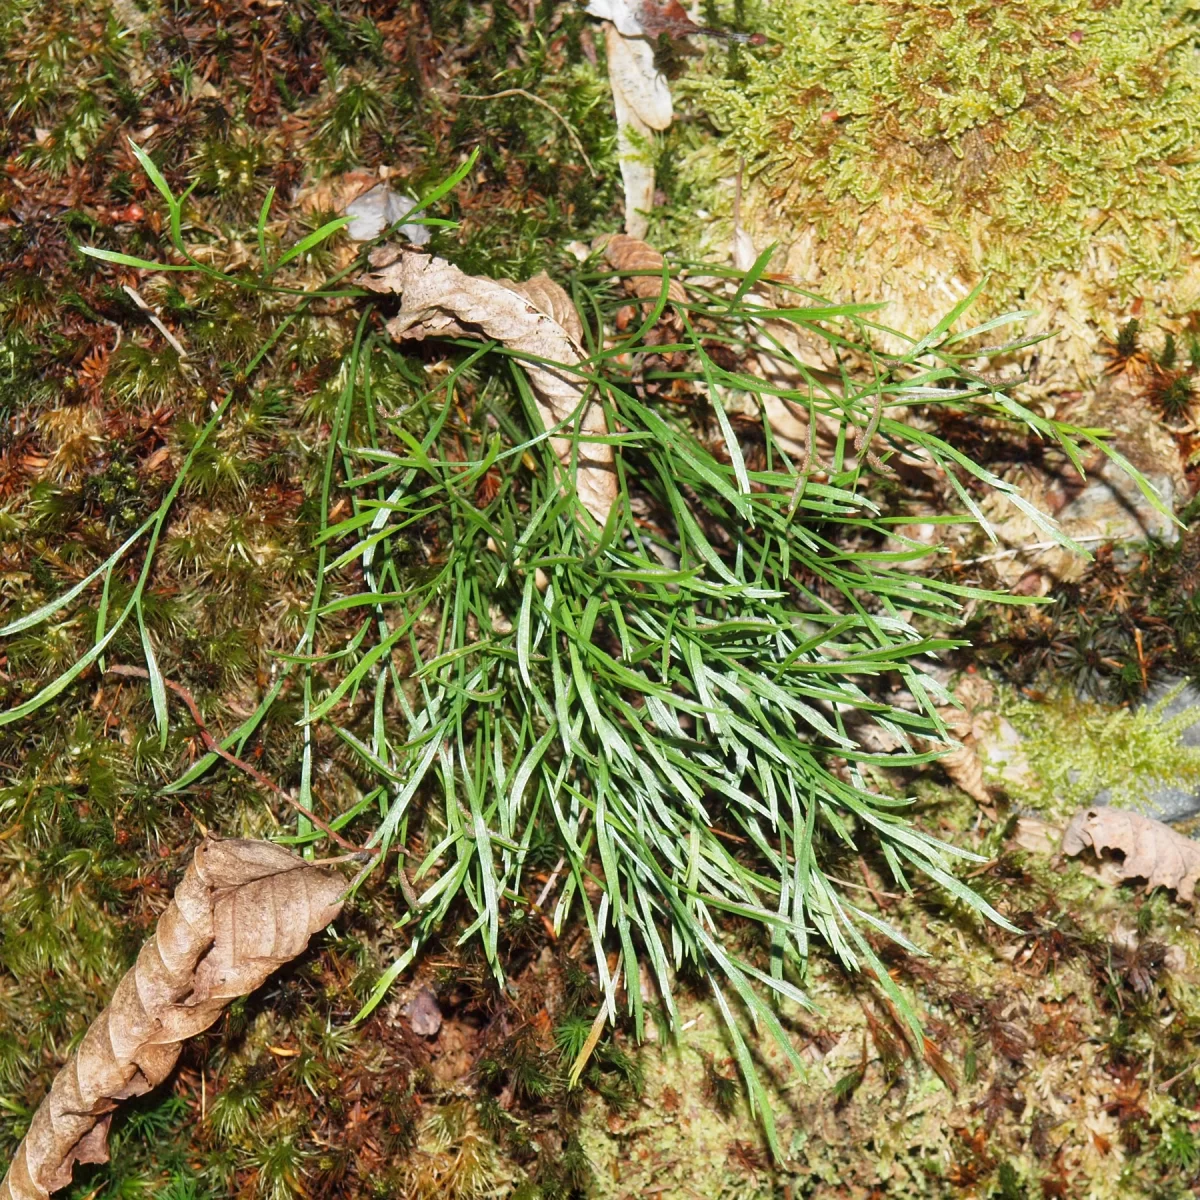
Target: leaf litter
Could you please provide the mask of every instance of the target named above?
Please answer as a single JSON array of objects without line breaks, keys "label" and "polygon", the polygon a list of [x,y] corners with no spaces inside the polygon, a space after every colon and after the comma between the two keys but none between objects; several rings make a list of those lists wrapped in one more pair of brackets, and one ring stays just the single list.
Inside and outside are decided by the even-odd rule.
[{"label": "leaf litter", "polygon": [[[618,135],[618,154],[625,198],[625,232],[633,238],[644,238],[649,228],[649,216],[655,201],[654,133],[669,129],[673,118],[673,104],[668,81],[656,65],[652,38],[658,34],[660,22],[647,21],[647,14],[657,15],[653,5],[617,0],[592,0],[586,11],[604,20],[605,46]],[[690,25],[681,8],[679,14]]]},{"label": "leaf litter", "polygon": [[602,440],[608,433],[604,411],[582,365],[585,359],[578,338],[583,329],[571,299],[544,273],[523,285],[469,275],[445,260],[392,245],[371,252],[371,271],[361,282],[373,292],[400,296],[401,311],[386,324],[394,340],[419,340],[427,337],[482,336],[498,341],[515,353],[530,381],[540,416],[551,437],[551,444],[562,465],[568,469],[580,501],[603,528],[618,496],[613,446]]},{"label": "leaf litter", "polygon": [[117,986],[110,1003],[85,1033],[78,1049],[59,1072],[36,1112],[0,1187],[0,1200],[40,1200],[70,1184],[74,1163],[105,1163],[110,1117],[121,1101],[145,1094],[168,1078],[179,1057],[182,1043],[212,1026],[232,1000],[257,989],[272,973],[304,951],[311,936],[331,922],[340,910],[345,883],[337,873],[310,865],[281,846],[263,841],[208,839],[195,849],[193,860],[136,963]]},{"label": "leaf litter", "polygon": [[1196,882],[1200,879],[1200,844],[1160,821],[1136,812],[1107,807],[1091,807],[1081,811],[1072,818],[1063,835],[1062,848],[1066,855],[1075,856],[1090,848],[1099,856],[1108,851],[1118,851],[1123,857],[1117,869],[1120,879],[1144,879],[1147,891],[1160,886],[1175,892],[1180,902],[1193,902]]},{"label": "leaf litter", "polygon": [[688,298],[686,290],[681,281],[667,269],[664,256],[652,246],[640,238],[618,233],[599,236],[593,244],[594,248],[603,250],[605,259],[623,277],[622,282],[627,293],[640,299],[654,301],[662,295],[661,276],[667,274],[667,301],[674,305],[686,305]]},{"label": "leaf litter", "polygon": [[[861,1135],[857,1140],[861,1144],[867,1144],[876,1126],[873,1120],[876,1114],[863,1112],[855,1130]],[[1047,1189],[1047,1194],[1060,1194],[1049,1190],[1052,1185],[1051,1174],[1058,1169],[1061,1164],[1052,1159],[1051,1165],[1045,1168],[1047,1181],[1046,1185]],[[978,1182],[971,1184],[967,1178],[967,1173],[963,1172],[960,1176],[956,1177],[955,1182],[961,1186],[970,1187],[984,1187],[985,1185]],[[837,1176],[831,1172],[829,1176],[828,1187],[837,1190],[823,1193],[824,1194],[844,1194],[840,1189],[840,1185],[836,1182]],[[941,1148],[941,1144],[931,1135],[928,1142],[922,1144],[928,1147],[932,1158],[935,1152],[940,1152]],[[863,1092],[859,1096],[864,1106],[869,1102],[869,1098],[879,1095],[878,1091],[872,1093],[868,1088],[864,1088]],[[1036,942],[1038,947],[1035,951],[1033,961],[1037,961],[1042,952],[1041,947],[1041,943],[1049,940],[1044,938],[1036,938],[1038,939],[1030,938],[1031,943]],[[993,1120],[992,1112],[997,1106],[989,1100],[986,1110],[981,1111],[989,1123]],[[1106,1105],[1117,1103],[1116,1092],[1103,1097],[1101,1103]],[[818,1149],[810,1144],[810,1148],[807,1152],[808,1156],[815,1161],[819,1159],[819,1153]],[[853,1060],[855,1064],[859,1063],[862,1052],[856,1044],[853,1054]],[[545,308],[541,302],[535,300],[533,305],[549,315],[553,316],[554,313]],[[1019,979],[1010,979],[1005,982],[1011,985],[1014,992],[1019,991]],[[881,1064],[872,1059],[868,1069],[868,1075],[879,1068]],[[801,435],[797,440],[801,446],[807,443],[807,438],[802,434],[807,427],[806,425],[799,431]],[[559,324],[569,333],[571,332],[566,321],[561,317],[555,317]],[[728,1184],[719,1182],[712,1188],[713,1194],[717,1194],[723,1186]],[[922,1185],[914,1184],[911,1190],[911,1194],[920,1194]],[[1030,1172],[1028,1183],[1031,1188],[1035,1186],[1033,1178],[1037,1171]],[[677,1086],[687,1077],[682,1073],[674,1078]],[[831,1064],[836,1070],[836,1065],[838,1061],[836,1051],[831,1057]],[[331,1186],[322,1175],[320,1182],[319,1187],[326,1187]],[[719,1044],[714,1047],[714,1053],[719,1054],[726,1053]],[[815,1044],[825,1044],[825,1037],[817,1036],[815,1040]],[[389,32],[387,35],[389,41],[394,41],[397,36],[396,32]],[[815,1120],[811,1123],[810,1128],[814,1130],[820,1128],[819,1122]],[[961,1114],[959,1119],[968,1120],[972,1119],[968,1111],[964,1114]],[[1110,1127],[1105,1133],[1098,1136],[1107,1136],[1112,1134],[1113,1130]],[[1111,1169],[1113,1151],[1110,1151],[1110,1155],[1107,1161]],[[1118,1156],[1122,1151],[1118,1141],[1115,1152]],[[1051,1088],[1053,1081],[1048,1079],[1045,1085],[1047,1089]],[[1066,1136],[1065,1132],[1060,1132],[1055,1135],[1061,1139]],[[1062,1118],[1063,1113],[1057,1113],[1054,1118],[1056,1121]],[[642,31],[648,33],[652,31],[643,24]],[[743,1129],[739,1128],[739,1132],[743,1132],[747,1136],[753,1136],[752,1133],[748,1133]],[[696,1088],[696,1095],[702,1095],[701,1088]],[[1062,1151],[1064,1158],[1070,1151],[1069,1146],[1066,1151]],[[1065,1089],[1060,1080],[1059,1087],[1060,1092]],[[1045,1136],[1039,1135],[1039,1143],[1045,1140]],[[644,10],[650,6],[643,5],[643,20],[645,14]],[[999,1105],[999,1111],[1004,1112],[1003,1104]],[[853,1161],[853,1156],[848,1149],[847,1154]],[[1030,1020],[1029,1024],[1036,1026],[1036,1021]],[[728,1062],[726,1059],[722,1066],[728,1067]],[[491,272],[497,276],[502,272],[498,271]],[[1047,1003],[1052,1003],[1052,998],[1047,998]],[[875,1026],[872,1026],[872,1035],[875,1031]],[[878,1058],[884,1058],[881,1051]],[[1019,885],[1013,884],[1015,891]],[[985,1147],[985,1153],[991,1153]],[[210,89],[210,91],[215,94],[215,89]],[[821,1184],[814,1185],[820,1189]],[[659,293],[656,287],[655,296]],[[886,1155],[877,1156],[883,1159]],[[381,1035],[388,1031],[380,1031]],[[813,1031],[819,1035],[821,1031]],[[399,36],[403,36],[402,29]],[[997,1092],[1003,1090],[998,1087]],[[1122,1113],[1128,1110],[1123,1108]],[[350,1104],[349,1098],[346,1106]],[[886,903],[887,898],[885,895],[884,899]],[[1024,1167],[1022,1170],[1024,1179]],[[864,1048],[867,1043],[863,1042]],[[1175,1024],[1182,1024],[1182,1021]],[[144,201],[146,196],[142,196]],[[1051,1103],[1053,1103],[1053,1098],[1051,1098]],[[820,1115],[819,1110],[816,1115]],[[347,1133],[352,1132],[347,1129]],[[271,16],[268,12],[267,17]],[[1175,1068],[1170,1069],[1174,1072]],[[528,284],[522,286],[528,287]],[[1099,1150],[1094,1152],[1098,1154]],[[528,296],[528,292],[524,293]],[[872,1082],[868,1079],[868,1083]],[[901,968],[897,967],[898,971]]]}]

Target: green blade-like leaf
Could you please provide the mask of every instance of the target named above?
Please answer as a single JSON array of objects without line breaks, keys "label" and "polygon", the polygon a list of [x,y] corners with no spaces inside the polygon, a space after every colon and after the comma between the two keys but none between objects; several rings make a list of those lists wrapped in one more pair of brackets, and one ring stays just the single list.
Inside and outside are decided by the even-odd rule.
[{"label": "green blade-like leaf", "polygon": [[157,660],[151,637],[145,623],[140,599],[136,606],[136,614],[145,662],[148,674],[155,720],[159,731],[159,749],[165,751],[167,744],[169,731],[168,704],[165,685]]},{"label": "green blade-like leaf", "polygon": [[306,236],[299,242],[284,253],[267,271],[267,276],[271,275],[291,261],[313,249],[350,223],[350,218],[342,216],[331,220]]}]

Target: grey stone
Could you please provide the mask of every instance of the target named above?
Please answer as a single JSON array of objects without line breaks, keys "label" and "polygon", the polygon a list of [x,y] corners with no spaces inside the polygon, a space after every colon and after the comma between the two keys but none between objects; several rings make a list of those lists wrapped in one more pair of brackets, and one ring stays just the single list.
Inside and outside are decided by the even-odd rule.
[{"label": "grey stone", "polygon": [[1169,514],[1173,508],[1175,492],[1171,476],[1164,471],[1147,474],[1147,480],[1162,502],[1165,512],[1153,505],[1142,493],[1136,482],[1110,460],[1105,459],[1100,468],[1089,475],[1085,488],[1058,513],[1059,524],[1072,537],[1087,537],[1091,543],[1100,538],[1122,541],[1153,537],[1172,544],[1178,539],[1178,529]]},{"label": "grey stone", "polygon": [[408,1017],[410,1026],[415,1034],[424,1037],[434,1037],[439,1033],[443,1020],[436,996],[430,988],[422,987],[401,1010]]}]

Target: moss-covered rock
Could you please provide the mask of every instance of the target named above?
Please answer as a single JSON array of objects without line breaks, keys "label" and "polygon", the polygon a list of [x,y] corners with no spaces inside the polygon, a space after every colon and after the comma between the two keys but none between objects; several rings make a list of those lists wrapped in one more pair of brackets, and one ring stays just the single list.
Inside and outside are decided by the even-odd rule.
[{"label": "moss-covered rock", "polygon": [[689,85],[690,94],[724,136],[701,144],[688,157],[687,172],[716,191],[711,239],[728,247],[739,168],[743,176],[740,220],[760,248],[777,241],[779,267],[839,298],[893,301],[881,318],[894,327],[921,333],[984,277],[990,278],[978,316],[1025,305],[1039,309],[1033,328],[1062,330],[1049,356],[1086,372],[1100,332],[1113,337],[1119,315],[1140,298],[1147,312],[1182,320],[1200,301],[1200,62],[1186,6],[1155,0],[937,0],[785,0],[747,17],[767,30],[771,42],[760,51],[713,49]]}]

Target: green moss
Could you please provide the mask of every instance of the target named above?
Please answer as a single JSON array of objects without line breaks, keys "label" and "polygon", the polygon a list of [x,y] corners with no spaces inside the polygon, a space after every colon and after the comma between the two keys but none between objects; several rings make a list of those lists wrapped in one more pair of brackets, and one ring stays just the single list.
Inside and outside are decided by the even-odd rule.
[{"label": "green moss", "polygon": [[[940,0],[933,4],[898,0],[789,0],[759,10],[756,19],[769,29],[770,44],[760,51],[741,50],[740,77],[730,77],[724,51],[713,51],[688,91],[724,137],[693,155],[690,170],[711,180],[731,180],[744,163],[748,209],[758,211],[764,245],[770,235],[786,244],[810,223],[832,256],[871,239],[861,222],[868,216],[885,228],[877,253],[881,271],[914,253],[894,231],[907,225],[910,239],[944,258],[945,276],[973,281],[990,272],[996,303],[1011,301],[1054,271],[1078,272],[1103,241],[1119,299],[1128,300],[1149,282],[1180,272],[1200,231],[1200,165],[1193,154],[1200,117],[1200,75],[1193,29],[1172,16],[1175,5],[1156,0],[1095,3],[1090,0]],[[732,187],[718,204],[729,213]]]},{"label": "green moss", "polygon": [[1039,809],[1065,814],[1091,802],[1102,791],[1111,791],[1114,803],[1126,807],[1145,806],[1152,791],[1167,784],[1182,788],[1200,788],[1200,748],[1182,745],[1181,735],[1200,719],[1200,708],[1190,708],[1169,717],[1165,712],[1180,690],[1175,689],[1156,704],[1130,710],[1063,695],[1045,704],[1014,700],[1002,706],[1005,714],[1024,737],[1022,748],[1033,777],[1006,777],[1005,784],[1017,800]]},{"label": "green moss", "polygon": [[[630,1054],[626,1030],[601,1040],[575,1092],[563,1082],[595,1015],[595,982],[579,964],[563,964],[563,1010],[549,1004],[558,1049],[512,1034],[492,1059],[499,1067],[437,1087],[410,1064],[401,1021],[345,1032],[393,952],[398,895],[346,911],[341,940],[319,946],[311,980],[291,976],[234,1005],[224,1025],[192,1043],[172,1084],[117,1120],[112,1164],[79,1173],[71,1195],[249,1196],[443,1196],[502,1193],[517,1180],[526,1199],[643,1192],[770,1195],[842,1196],[842,1180],[911,1195],[948,1195],[950,1095],[920,1066],[883,1065],[883,1034],[864,1067],[864,1009],[832,964],[816,966],[821,1028],[794,1015],[797,1045],[815,1064],[807,1079],[776,1098],[798,1170],[786,1176],[769,1172],[715,1008],[687,1002],[688,1042],[675,1058]],[[263,194],[277,184],[269,245],[321,222],[284,207],[327,118],[322,163],[399,164],[417,193],[464,147],[500,148],[441,212],[464,221],[436,243],[472,269],[520,277],[555,261],[563,240],[612,223],[615,172],[606,84],[582,52],[592,39],[580,10],[543,1],[532,31],[501,6],[447,2],[428,6],[436,37],[483,40],[453,87],[462,98],[447,116],[402,57],[426,52],[421,25],[405,46],[387,45],[360,5],[296,6],[215,25],[203,5],[163,5],[146,37],[164,60],[135,83],[86,5],[35,6],[0,0],[0,33],[20,34],[30,67],[3,81],[9,151],[69,179],[87,149],[95,191],[70,200],[82,209],[0,233],[14,263],[72,229],[77,240],[158,259],[164,250],[154,226],[107,215],[108,198],[162,215],[157,197],[120,151],[126,131],[141,131],[174,183],[197,178],[187,235],[221,267],[239,271]],[[0,413],[26,417],[60,403],[59,388],[93,347],[111,347],[114,313],[126,333],[90,403],[104,419],[102,451],[23,492],[20,477],[0,523],[12,568],[0,582],[11,613],[31,609],[94,567],[152,507],[219,396],[244,388],[192,466],[143,605],[165,675],[191,689],[214,732],[230,732],[252,711],[298,636],[317,568],[315,474],[336,409],[353,312],[298,319],[248,390],[238,374],[274,323],[269,308],[224,284],[174,291],[138,284],[189,351],[181,362],[123,299],[114,276],[58,247],[6,276],[1,292]],[[0,794],[0,1154],[9,1154],[54,1071],[154,925],[202,822],[230,834],[274,831],[270,800],[234,770],[213,774],[178,800],[157,791],[203,749],[191,720],[172,699],[171,738],[160,751],[147,690],[94,674],[3,743],[7,773]],[[0,703],[17,704],[89,642],[96,614],[87,607],[8,647]],[[975,982],[999,967],[958,917],[922,895],[885,915],[923,945],[943,940]],[[299,780],[301,698],[292,688],[241,752],[286,787]],[[381,353],[371,369],[375,393],[416,433],[428,361]],[[361,798],[344,749],[317,738],[319,804],[337,812]],[[1146,1144],[1165,1177],[1192,1161],[1182,1106]],[[560,119],[521,96],[477,97],[519,87],[552,103],[577,133],[600,176],[593,180]],[[488,1028],[517,1027],[539,1009],[527,976],[514,973],[528,1014],[487,1009]],[[930,801],[964,839],[976,806],[962,797]],[[551,873],[559,848],[535,827],[528,862]],[[859,1077],[829,1138],[819,1128],[849,1073]],[[269,133],[283,122],[272,88],[301,122],[290,146]],[[1154,1060],[1163,1079],[1176,1075],[1193,1052],[1184,1044]],[[111,662],[139,661],[132,626],[110,648]],[[980,1042],[980,1085],[962,1100],[969,1112],[990,1085],[988,1048]],[[685,189],[659,167],[678,213],[693,216]],[[271,46],[270,71],[248,70],[249,45]],[[502,935],[545,948],[514,913]],[[757,63],[746,49],[721,61],[748,79]],[[976,1058],[973,1041],[957,1026],[953,1051]],[[1033,1189],[1036,1170],[1026,1155],[1013,1170]],[[112,582],[115,609],[130,595],[130,577]],[[223,104],[197,97],[201,69]],[[581,1094],[591,1095],[586,1128],[575,1133]],[[1182,1018],[1154,1033],[1165,1040],[1191,1027]],[[322,628],[322,649],[346,633],[333,622]],[[1087,996],[1087,979],[1077,970],[1066,982]],[[447,975],[462,977],[462,959],[446,957]],[[1061,887],[1095,888],[1075,873]],[[561,37],[566,65],[546,49]]]}]

